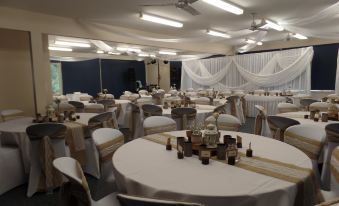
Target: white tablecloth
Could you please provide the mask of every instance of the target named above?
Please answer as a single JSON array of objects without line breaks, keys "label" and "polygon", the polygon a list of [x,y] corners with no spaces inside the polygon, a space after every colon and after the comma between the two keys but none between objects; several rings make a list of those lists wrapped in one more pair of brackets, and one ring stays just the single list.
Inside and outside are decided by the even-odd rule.
[{"label": "white tablecloth", "polygon": [[[177,155],[176,150],[166,151],[165,146],[143,139],[137,139],[126,144],[119,148],[115,153],[112,159],[114,167],[114,171],[119,189],[127,194],[145,196],[154,198],[173,199],[181,201],[195,202],[203,204],[207,206],[222,206],[226,205],[231,206],[265,206],[269,205],[282,206],[293,205],[296,194],[297,188],[296,184],[267,176],[211,160],[209,165],[202,165],[198,158],[194,156],[190,158],[186,157],[182,160],[177,159]],[[310,169],[312,168],[311,160],[303,153],[297,149],[282,142],[267,138],[250,134],[222,131],[222,135],[230,134],[234,137],[239,133],[243,138],[243,145],[247,147],[250,141],[254,152],[254,156],[264,157],[278,161],[291,164]],[[185,136],[185,131],[178,131],[169,133],[175,136]],[[245,147],[240,151],[245,152]]]},{"label": "white tablecloth", "polygon": [[[204,124],[204,120],[209,116],[212,115],[213,111],[215,108],[215,106],[207,105],[196,105],[197,114],[196,117],[196,122],[199,124]],[[144,119],[142,109],[140,108],[141,113],[140,114],[140,120],[138,124],[137,122],[137,126],[136,131],[134,136],[135,138],[140,137],[144,135],[143,126],[143,121]],[[169,108],[167,109],[163,109],[163,116],[165,116],[171,118],[171,109]],[[181,123],[182,122],[178,119],[176,119],[177,125],[180,125]],[[161,107],[163,106],[159,105],[157,105]]]},{"label": "white tablecloth", "polygon": [[[30,141],[28,136],[26,133],[26,128],[34,124],[33,121],[32,123],[33,119],[32,117],[23,117],[25,118],[20,118],[0,123],[0,134],[1,132],[0,138],[1,144],[6,145],[15,145],[19,147],[21,154],[25,170],[28,174],[30,166]],[[92,117],[98,114],[94,113],[77,113],[75,114],[80,116],[80,119],[77,119],[76,122],[86,125],[88,125],[88,120]]]},{"label": "white tablecloth", "polygon": [[255,109],[255,105],[259,105],[263,106],[266,110],[267,111],[267,115],[274,115],[278,113],[277,106],[280,102],[285,102],[286,100],[286,98],[285,97],[277,96],[268,96],[250,95],[245,95],[246,104],[247,108],[247,116],[250,117],[254,117],[256,116],[258,112],[256,108]]}]

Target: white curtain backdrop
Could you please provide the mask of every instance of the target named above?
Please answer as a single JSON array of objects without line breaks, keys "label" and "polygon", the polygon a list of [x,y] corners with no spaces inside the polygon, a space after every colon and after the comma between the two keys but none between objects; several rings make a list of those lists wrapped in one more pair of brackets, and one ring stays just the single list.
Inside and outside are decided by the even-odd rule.
[{"label": "white curtain backdrop", "polygon": [[309,93],[311,84],[311,63],[313,56],[313,48],[311,47],[287,50],[252,54],[230,56],[219,58],[215,58],[200,60],[184,61],[182,65],[181,88],[183,90],[190,88],[198,89],[199,88],[213,88],[221,90],[226,89],[240,89],[251,90],[261,88],[270,90],[277,89],[292,89],[303,90],[307,93]]}]

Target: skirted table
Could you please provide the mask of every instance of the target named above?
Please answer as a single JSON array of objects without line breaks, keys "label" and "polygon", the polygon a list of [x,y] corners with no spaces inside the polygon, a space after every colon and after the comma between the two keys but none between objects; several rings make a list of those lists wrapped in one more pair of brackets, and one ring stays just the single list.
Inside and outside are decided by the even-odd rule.
[{"label": "skirted table", "polygon": [[233,136],[240,135],[243,139],[243,149],[239,149],[239,154],[244,154],[251,141],[254,157],[249,158],[242,155],[234,167],[222,161],[212,159],[208,165],[203,165],[197,156],[187,157],[181,160],[177,158],[176,148],[171,151],[164,150],[167,138],[171,137],[171,143],[175,148],[177,136],[186,136],[185,130],[151,135],[129,142],[118,149],[112,159],[117,184],[120,191],[132,195],[199,203],[208,206],[234,205],[239,206],[261,206],[272,205],[279,206],[302,205],[313,205],[319,190],[314,181],[313,177],[311,160],[301,151],[282,142],[260,136],[244,133],[220,131],[222,136],[228,134]]},{"label": "skirted table", "polygon": [[254,117],[256,116],[258,112],[255,107],[255,105],[259,105],[263,106],[266,110],[267,111],[267,115],[274,115],[278,113],[277,105],[282,102],[286,102],[286,98],[281,96],[269,96],[249,95],[245,95],[246,105],[247,110],[246,115],[249,117]]}]

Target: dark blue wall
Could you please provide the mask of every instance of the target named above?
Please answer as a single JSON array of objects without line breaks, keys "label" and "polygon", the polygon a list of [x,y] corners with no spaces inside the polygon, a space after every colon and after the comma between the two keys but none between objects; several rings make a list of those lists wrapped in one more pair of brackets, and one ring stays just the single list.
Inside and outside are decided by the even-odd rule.
[{"label": "dark blue wall", "polygon": [[61,62],[62,73],[63,85],[63,90],[64,94],[71,93],[79,91],[85,93],[95,96],[100,90],[100,74],[98,58],[94,60],[92,60],[73,62]]},{"label": "dark blue wall", "polygon": [[114,94],[114,96],[118,98],[124,91],[128,90],[134,92],[136,88],[135,89],[136,84],[135,81],[140,80],[144,86],[145,84],[145,65],[143,61],[137,61],[115,60],[111,60],[105,59],[107,60],[102,60],[102,74],[103,88],[109,91]]},{"label": "dark blue wall", "polygon": [[333,90],[335,89],[335,85],[337,61],[339,44],[330,44],[328,45],[324,45],[314,46],[314,54],[312,62],[311,83],[311,88],[314,90],[327,90],[331,89]]},{"label": "dark blue wall", "polygon": [[[106,59],[102,59],[101,61],[102,83],[103,89],[108,89],[109,93],[112,93],[117,98],[121,95],[123,91],[127,90],[134,91],[135,89],[135,81],[140,80],[144,86],[145,84],[145,66],[143,61],[115,60]],[[99,59],[92,60],[73,62],[61,62],[62,66],[63,87],[64,93],[72,93],[76,91],[80,91],[95,96],[100,92],[100,74]]]},{"label": "dark blue wall", "polygon": [[181,72],[182,62],[180,61],[171,61],[170,64],[170,82],[171,86],[174,84],[176,84],[176,88],[180,88],[181,84]]}]

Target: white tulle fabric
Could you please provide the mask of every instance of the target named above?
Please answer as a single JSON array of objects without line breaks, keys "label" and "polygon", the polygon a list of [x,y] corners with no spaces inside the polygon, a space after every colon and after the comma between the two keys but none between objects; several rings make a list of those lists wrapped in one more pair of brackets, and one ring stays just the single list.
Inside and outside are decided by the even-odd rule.
[{"label": "white tulle fabric", "polygon": [[297,89],[309,92],[310,90],[311,64],[313,56],[313,47],[306,47],[308,48],[293,49],[289,50],[269,52],[253,54],[240,55],[200,60],[187,61],[183,62],[182,66],[181,89],[185,90],[189,88],[194,88],[196,89],[201,87],[208,88],[213,88],[221,90],[230,89],[258,89],[258,88],[270,90],[277,89]]}]

